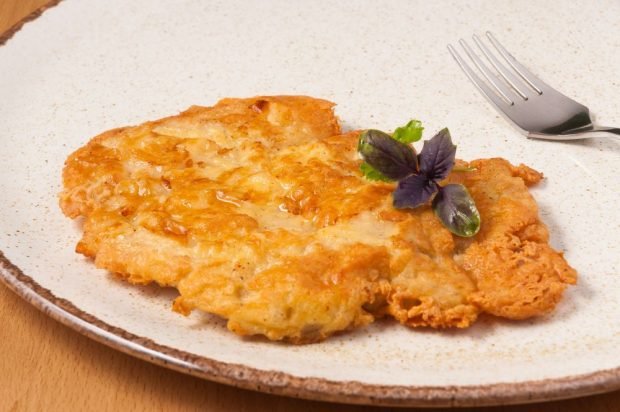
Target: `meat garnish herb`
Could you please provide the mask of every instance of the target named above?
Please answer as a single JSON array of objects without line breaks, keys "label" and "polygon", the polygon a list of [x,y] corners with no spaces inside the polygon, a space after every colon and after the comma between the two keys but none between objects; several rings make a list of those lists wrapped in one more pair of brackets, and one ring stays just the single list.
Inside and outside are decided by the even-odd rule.
[{"label": "meat garnish herb", "polygon": [[[473,236],[479,231],[481,219],[475,204],[464,185],[456,184],[439,185],[453,169],[455,162],[456,146],[452,143],[449,131],[446,127],[425,143],[419,155],[411,144],[421,139],[423,128],[418,120],[412,120],[405,126],[397,129],[392,136],[379,130],[365,130],[359,137],[358,150],[364,161],[360,168],[366,178],[373,181],[398,181],[393,194],[393,206],[398,209],[415,208],[428,203],[432,199],[432,206],[435,213],[446,228],[458,236],[467,237]],[[462,171],[472,170],[467,168]]]}]

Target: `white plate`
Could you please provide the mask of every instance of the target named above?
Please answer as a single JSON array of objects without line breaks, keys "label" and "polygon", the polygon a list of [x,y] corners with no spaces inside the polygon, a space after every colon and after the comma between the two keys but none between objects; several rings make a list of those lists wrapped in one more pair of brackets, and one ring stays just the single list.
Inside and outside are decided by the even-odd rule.
[{"label": "white plate", "polygon": [[[618,72],[620,68],[619,2],[505,2],[313,1],[124,1],[66,0],[26,26],[0,50],[0,194],[0,222],[1,278],[14,290],[61,321],[113,347],[160,364],[222,382],[274,393],[347,402],[406,405],[489,404],[569,397],[620,388],[620,177],[620,139],[604,139],[567,143],[527,141],[500,119],[468,82],[447,53],[446,44],[489,28],[522,60],[554,86],[595,110],[602,125],[620,125]],[[462,158],[498,156],[542,170],[548,179],[533,191],[552,234],[552,243],[579,272],[579,286],[571,287],[553,315],[532,321],[507,322],[485,317],[469,330],[441,332],[408,329],[390,322],[379,322],[366,329],[334,337],[321,344],[298,346],[241,339],[227,331],[221,321],[198,313],[185,319],[169,310],[175,292],[152,287],[136,288],[118,281],[72,251],[80,235],[79,225],[62,216],[57,204],[62,164],[67,155],[100,131],[174,114],[192,104],[209,105],[226,96],[245,97],[260,94],[306,94],[338,102],[337,112],[347,127],[393,128],[413,117],[422,119],[429,132],[449,125]]]}]

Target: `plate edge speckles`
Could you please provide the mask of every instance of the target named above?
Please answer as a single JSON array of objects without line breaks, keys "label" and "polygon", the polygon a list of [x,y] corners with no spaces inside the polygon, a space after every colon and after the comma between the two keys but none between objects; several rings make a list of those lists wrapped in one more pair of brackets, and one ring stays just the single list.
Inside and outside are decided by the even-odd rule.
[{"label": "plate edge speckles", "polygon": [[0,34],[0,46],[2,46],[9,40],[27,23],[37,18],[48,9],[53,7],[59,4],[63,0],[50,0],[50,1],[38,8],[34,10],[30,13],[18,21],[10,27],[4,32]]}]

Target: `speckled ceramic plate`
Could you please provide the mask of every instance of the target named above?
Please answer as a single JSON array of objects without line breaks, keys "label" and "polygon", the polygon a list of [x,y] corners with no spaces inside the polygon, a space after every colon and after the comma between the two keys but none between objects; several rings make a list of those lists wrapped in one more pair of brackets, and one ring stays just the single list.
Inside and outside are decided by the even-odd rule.
[{"label": "speckled ceramic plate", "polygon": [[[346,402],[400,405],[479,405],[563,398],[620,388],[620,177],[620,140],[604,139],[565,143],[526,140],[501,120],[467,81],[445,49],[445,45],[478,30],[489,29],[548,82],[592,108],[603,125],[620,125],[618,73],[620,69],[620,4],[616,2],[496,1],[457,2],[363,1],[244,1],[66,0],[27,25],[0,49],[0,273],[2,280],[23,297],[58,320],[105,344],[158,364],[228,384],[280,394]],[[250,96],[259,94],[307,94],[339,102],[337,112],[346,126],[390,128],[412,117],[421,118],[429,131],[449,126],[463,158],[501,156],[543,171],[547,179],[533,191],[552,234],[552,243],[579,272],[579,285],[569,289],[554,314],[535,320],[513,323],[485,317],[468,330],[440,332],[408,329],[387,321],[313,345],[294,346],[238,337],[227,331],[221,320],[197,313],[185,319],[169,310],[174,291],[153,287],[135,288],[119,281],[73,251],[80,234],[78,224],[63,217],[56,203],[64,157],[103,130],[174,114],[192,104],[209,105],[226,96]]]}]

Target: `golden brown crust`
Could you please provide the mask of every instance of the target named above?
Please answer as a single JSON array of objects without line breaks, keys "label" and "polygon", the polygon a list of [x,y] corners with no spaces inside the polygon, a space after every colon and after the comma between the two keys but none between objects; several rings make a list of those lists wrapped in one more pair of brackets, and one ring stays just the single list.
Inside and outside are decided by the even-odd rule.
[{"label": "golden brown crust", "polygon": [[488,313],[513,319],[521,319],[546,313],[554,308],[567,284],[575,284],[576,273],[563,258],[561,253],[554,251],[548,244],[549,238],[547,228],[539,219],[537,205],[525,187],[526,184],[534,184],[542,178],[541,174],[524,165],[515,168],[503,159],[490,159],[486,161],[475,161],[470,164],[478,169],[475,174],[464,174],[458,179],[468,187],[481,213],[484,224],[474,243],[463,252],[463,268],[471,273],[479,290],[470,296],[470,300]]},{"label": "golden brown crust", "polygon": [[440,224],[428,205],[408,212],[391,207],[392,184],[368,182],[361,177],[356,149],[357,132],[342,134],[330,102],[301,96],[276,96],[223,100],[213,107],[193,107],[181,114],[135,127],[116,129],[96,137],[68,158],[63,173],[64,190],[59,197],[62,210],[69,217],[85,216],[84,233],[76,251],[94,259],[97,266],[119,274],[133,284],[154,282],[178,288],[180,295],[173,308],[184,315],[196,308],[228,318],[228,328],[241,335],[262,334],[273,340],[285,339],[297,343],[315,342],[339,331],[366,325],[376,317],[389,314],[408,326],[468,327],[482,311],[510,318],[523,318],[548,312],[559,300],[566,285],[575,281],[575,274],[562,257],[548,246],[546,229],[537,216],[536,204],[525,186],[536,183],[543,175],[523,165],[516,167],[499,158],[471,162],[477,171],[450,175],[449,180],[465,184],[475,198],[483,219],[482,229],[474,239],[456,238]]}]

